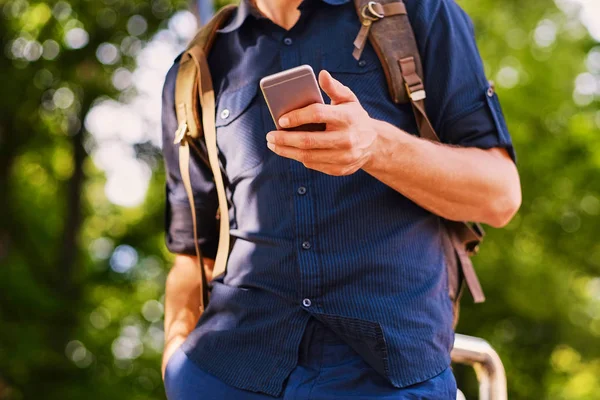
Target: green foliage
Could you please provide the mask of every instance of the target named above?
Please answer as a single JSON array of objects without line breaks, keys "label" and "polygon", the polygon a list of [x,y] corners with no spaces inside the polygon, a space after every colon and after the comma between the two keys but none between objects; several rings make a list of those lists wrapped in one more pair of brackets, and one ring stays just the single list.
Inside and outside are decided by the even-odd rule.
[{"label": "green foliage", "polygon": [[[131,97],[131,89],[116,90],[113,77],[119,67],[134,71],[136,54],[175,10],[187,7],[181,0],[122,0],[38,2],[21,0],[0,0],[0,88],[0,286],[0,399],[164,399],[159,370],[162,343],[161,304],[169,258],[163,243],[164,172],[151,145],[140,146],[137,156],[154,170],[145,203],[135,208],[117,207],[106,198],[104,173],[87,156],[94,148],[94,140],[82,122],[97,98]],[[585,83],[600,76],[600,47],[588,35],[568,1],[556,1],[564,10],[542,1],[463,0],[459,2],[472,17],[488,76],[495,81],[517,150],[523,188],[523,207],[507,229],[491,231],[476,262],[488,301],[483,305],[473,305],[465,298],[457,331],[485,338],[498,350],[507,369],[510,399],[596,399],[600,390],[600,248],[595,232],[600,220],[600,142],[595,140],[600,129],[599,88],[589,91]],[[469,398],[476,398],[476,387],[472,372],[457,368],[459,383]]]},{"label": "green foliage", "polygon": [[[517,151],[523,190],[523,204],[518,215],[506,229],[491,232],[476,262],[488,299],[484,305],[474,306],[465,301],[458,331],[486,338],[500,353],[507,371],[511,398],[596,399],[600,390],[600,349],[597,345],[600,335],[600,254],[596,236],[600,210],[597,153],[599,124],[597,107],[598,91],[594,102],[574,90],[576,76],[586,72],[586,58],[596,44],[591,40],[577,20],[542,2],[520,2],[466,1],[461,3],[474,20],[480,49],[490,78],[495,80]],[[543,46],[545,37],[549,36],[547,46]],[[600,71],[596,65],[596,80]],[[546,33],[540,26],[549,27]]]},{"label": "green foliage", "polygon": [[[82,123],[95,100],[103,96],[117,98],[121,93],[113,84],[117,69],[135,70],[137,53],[175,10],[187,7],[186,2],[174,0],[132,1],[128,0],[36,2],[1,0],[0,5],[0,37],[2,53],[0,57],[0,201],[0,381],[0,399],[143,399],[164,397],[158,361],[162,347],[161,304],[165,275],[165,252],[161,232],[164,176],[157,166],[145,208],[125,209],[112,205],[104,194],[104,178],[86,154],[94,149],[94,141]],[[137,262],[127,273],[118,273],[109,268],[112,249],[122,243],[135,248]],[[143,159],[151,159],[151,153],[137,155]]]}]

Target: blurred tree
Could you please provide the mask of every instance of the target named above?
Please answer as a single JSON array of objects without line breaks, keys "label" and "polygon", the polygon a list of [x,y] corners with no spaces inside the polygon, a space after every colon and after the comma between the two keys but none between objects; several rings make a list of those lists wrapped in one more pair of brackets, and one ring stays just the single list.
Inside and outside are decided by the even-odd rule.
[{"label": "blurred tree", "polygon": [[[85,118],[104,99],[132,100],[135,91],[120,82],[137,67],[136,58],[154,33],[164,28],[174,11],[187,6],[183,0],[124,0],[36,2],[23,0],[0,0],[0,40],[3,52],[0,61],[0,270],[0,399],[164,399],[159,370],[163,285],[169,258],[163,244],[164,173],[155,146],[144,138],[135,146],[137,157],[154,171],[143,205],[127,209],[111,203],[105,194],[105,175],[88,156],[97,149],[97,138],[86,130]],[[600,142],[594,140],[600,128],[600,48],[580,23],[578,0],[535,1],[460,0],[461,4],[471,16],[489,77],[495,81],[517,149],[524,191],[523,208],[507,229],[491,232],[476,261],[489,302],[476,307],[465,299],[458,331],[486,338],[498,349],[508,372],[510,399],[596,399],[600,390],[600,246],[595,234],[600,220]],[[477,398],[473,373],[457,368],[459,383],[469,398]]]},{"label": "blurred tree", "polygon": [[[490,78],[495,81],[516,146],[523,188],[523,205],[518,215],[507,229],[492,232],[476,261],[488,299],[483,306],[472,306],[466,300],[458,330],[486,338],[498,349],[507,369],[511,399],[596,399],[600,397],[600,285],[600,248],[597,237],[600,210],[598,170],[600,115],[597,104],[600,97],[600,48],[580,22],[580,7],[576,1],[557,1],[558,9],[547,2],[466,0],[461,3],[473,19],[480,48]],[[600,15],[596,15],[596,23],[600,23]]]},{"label": "blurred tree", "polygon": [[[120,95],[114,75],[135,69],[137,55],[147,41],[176,9],[188,6],[185,1],[173,0],[134,1],[130,0],[34,2],[23,0],[0,0],[0,39],[2,52],[0,73],[0,214],[0,399],[73,399],[88,398],[143,399],[163,396],[157,361],[162,343],[160,327],[161,305],[157,301],[162,291],[162,254],[164,250],[160,236],[162,213],[159,200],[140,210],[119,209],[108,202],[102,190],[103,178],[87,157],[94,148],[94,139],[87,131],[83,122],[97,99]],[[159,168],[149,194],[160,200],[162,175]],[[120,251],[112,253],[113,244],[125,242],[133,247],[117,247]],[[148,268],[124,270],[128,263],[143,265]],[[141,355],[143,340],[150,341]],[[97,244],[90,256],[90,242]],[[113,253],[113,269],[107,268]]]}]

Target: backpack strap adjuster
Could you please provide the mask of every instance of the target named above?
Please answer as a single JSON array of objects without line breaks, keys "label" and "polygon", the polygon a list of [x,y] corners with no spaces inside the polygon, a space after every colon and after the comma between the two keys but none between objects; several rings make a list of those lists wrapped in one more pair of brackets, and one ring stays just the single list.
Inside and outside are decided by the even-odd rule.
[{"label": "backpack strap adjuster", "polygon": [[416,65],[414,57],[408,57],[403,59],[399,60],[399,64],[404,81],[406,89],[408,95],[412,101],[420,101],[426,99],[426,94],[424,84],[422,80],[417,73]]},{"label": "backpack strap adjuster", "polygon": [[179,144],[184,138],[187,132],[188,128],[187,123],[186,121],[182,121],[179,125],[175,133],[174,144]]},{"label": "backpack strap adjuster", "polygon": [[421,90],[412,91],[411,89],[407,87],[407,91],[409,94],[410,98],[414,101],[418,101],[423,100],[426,98],[426,94],[425,90],[421,89]]}]

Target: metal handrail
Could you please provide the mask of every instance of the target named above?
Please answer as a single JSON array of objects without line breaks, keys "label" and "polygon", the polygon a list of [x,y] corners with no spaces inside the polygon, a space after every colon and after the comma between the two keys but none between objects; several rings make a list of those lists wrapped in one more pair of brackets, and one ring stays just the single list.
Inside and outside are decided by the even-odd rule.
[{"label": "metal handrail", "polygon": [[475,337],[460,334],[456,334],[455,337],[454,347],[451,354],[452,362],[460,364],[470,365],[474,368],[479,384],[479,400],[507,400],[507,382],[504,367],[499,356],[489,343],[483,339]]}]

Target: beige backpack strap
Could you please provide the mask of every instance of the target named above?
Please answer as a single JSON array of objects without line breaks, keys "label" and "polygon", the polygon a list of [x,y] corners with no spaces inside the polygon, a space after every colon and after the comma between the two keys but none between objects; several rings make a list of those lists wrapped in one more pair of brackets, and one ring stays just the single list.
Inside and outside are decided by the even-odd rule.
[{"label": "beige backpack strap", "polygon": [[[206,56],[215,39],[217,31],[230,16],[236,7],[231,5],[222,8],[198,33],[182,56],[176,80],[175,97],[177,119],[179,126],[175,136],[175,144],[179,143],[179,164],[182,181],[190,204],[192,219],[195,250],[202,276],[201,293],[201,312],[208,305],[208,283],[201,252],[198,243],[196,210],[189,168],[190,164],[190,148],[196,140],[204,136],[206,141],[209,163],[214,176],[219,204],[220,223],[219,244],[214,268],[212,274],[213,278],[224,273],[229,251],[229,219],[228,206],[221,169],[219,164],[216,137],[215,115],[216,111],[214,93]],[[202,122],[200,124],[198,104],[202,110]]]},{"label": "beige backpack strap", "polygon": [[196,106],[197,90],[192,89],[196,86],[195,78],[197,75],[195,66],[191,60],[181,61],[176,81],[175,99],[176,105],[176,112],[179,126],[175,135],[175,144],[179,143],[179,165],[182,181],[187,195],[191,210],[195,251],[197,258],[198,266],[201,272],[202,280],[200,289],[202,294],[200,308],[202,313],[208,303],[207,280],[202,255],[198,243],[196,210],[191,181],[189,168],[190,164],[190,146],[191,138],[198,135],[199,124],[194,111]]},{"label": "beige backpack strap", "polygon": [[212,84],[212,80],[206,56],[203,50],[198,46],[193,46],[187,53],[193,60],[199,72],[198,86],[202,113],[202,123],[209,162],[214,177],[219,206],[220,223],[218,248],[213,271],[213,278],[221,275],[225,273],[230,243],[230,224],[228,206],[223,177],[219,163],[216,132],[216,124],[215,117],[216,109],[214,92]]}]

